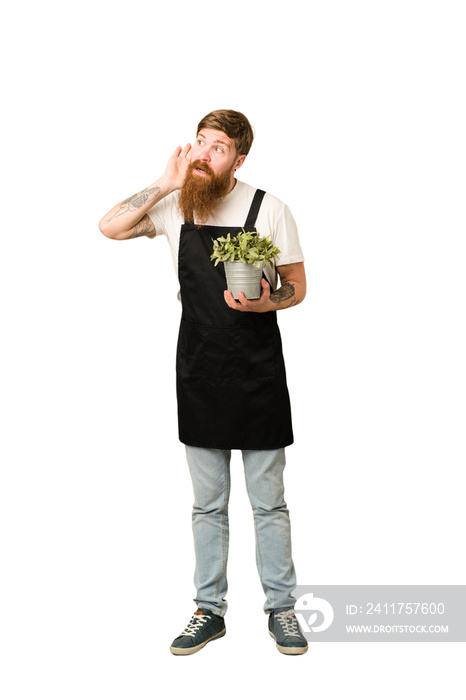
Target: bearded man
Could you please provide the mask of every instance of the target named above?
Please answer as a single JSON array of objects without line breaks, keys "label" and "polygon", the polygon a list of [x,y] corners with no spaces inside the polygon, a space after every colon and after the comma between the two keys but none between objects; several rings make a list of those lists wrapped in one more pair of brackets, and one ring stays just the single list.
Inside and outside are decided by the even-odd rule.
[{"label": "bearded man", "polygon": [[[114,206],[98,225],[105,236],[119,240],[147,236],[153,238],[163,234],[167,237],[180,283],[181,320],[176,359],[179,438],[184,443],[194,491],[193,526],[196,561],[195,578],[197,610],[184,631],[173,642],[169,650],[176,655],[190,655],[225,634],[228,542],[228,512],[231,449],[242,449],[247,489],[253,511],[256,541],[256,563],[266,599],[264,610],[268,615],[269,632],[281,653],[293,655],[306,653],[308,646],[294,613],[296,576],[291,554],[290,516],[284,499],[283,472],[285,465],[285,447],[293,442],[290,404],[276,311],[297,305],[305,298],[306,286],[304,263],[295,222],[288,207],[277,198],[236,179],[235,173],[243,164],[254,140],[251,125],[244,115],[234,110],[215,110],[199,122],[195,143],[176,148],[162,176],[147,188]],[[230,233],[234,236],[243,229],[268,236],[281,252],[278,266],[265,268],[260,299],[248,300],[241,291],[237,301],[226,288],[223,265],[214,266],[210,259],[213,239]]]}]

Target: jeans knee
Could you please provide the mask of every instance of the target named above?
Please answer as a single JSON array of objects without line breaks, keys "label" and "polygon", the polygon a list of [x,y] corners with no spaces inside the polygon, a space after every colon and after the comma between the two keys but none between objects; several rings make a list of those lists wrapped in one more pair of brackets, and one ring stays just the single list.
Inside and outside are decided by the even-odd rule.
[{"label": "jeans knee", "polygon": [[251,504],[254,515],[260,517],[264,517],[278,515],[282,514],[288,517],[289,513],[287,506],[288,505],[284,502],[278,505],[265,505]]},{"label": "jeans knee", "polygon": [[217,502],[211,501],[204,501],[202,502],[196,501],[193,506],[193,518],[197,516],[206,516],[210,515],[215,516],[228,516],[228,504],[229,503],[225,502],[221,504]]}]

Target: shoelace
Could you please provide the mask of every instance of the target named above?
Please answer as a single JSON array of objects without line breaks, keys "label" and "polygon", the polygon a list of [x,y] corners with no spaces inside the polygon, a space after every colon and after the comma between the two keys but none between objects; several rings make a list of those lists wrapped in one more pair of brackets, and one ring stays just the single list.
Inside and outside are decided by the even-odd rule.
[{"label": "shoelace", "polygon": [[296,617],[293,609],[289,609],[291,610],[286,610],[279,613],[274,616],[276,620],[278,620],[283,629],[286,636],[298,636],[299,634],[298,621]]},{"label": "shoelace", "polygon": [[193,615],[185,630],[182,632],[180,636],[194,636],[203,624],[209,619],[212,619],[207,615]]}]

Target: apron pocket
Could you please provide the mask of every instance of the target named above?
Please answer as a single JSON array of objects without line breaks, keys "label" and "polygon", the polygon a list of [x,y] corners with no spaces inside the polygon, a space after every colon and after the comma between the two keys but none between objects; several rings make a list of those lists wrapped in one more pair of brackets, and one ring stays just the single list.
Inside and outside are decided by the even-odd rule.
[{"label": "apron pocket", "polygon": [[276,376],[281,350],[277,325],[260,325],[226,328],[214,328],[192,324],[182,321],[180,327],[177,352],[177,372],[185,376],[195,376],[216,379],[228,379],[251,380]]},{"label": "apron pocket", "polygon": [[181,321],[178,339],[176,365],[177,372],[185,376],[205,376],[205,366],[203,348],[204,343],[202,327],[182,321]]},{"label": "apron pocket", "polygon": [[203,336],[204,376],[219,379],[232,379],[238,377],[237,365],[238,361],[236,349],[237,328],[210,328],[203,327]]},{"label": "apron pocket", "polygon": [[252,380],[256,378],[276,377],[276,358],[280,348],[277,332],[278,328],[274,325],[254,325],[256,326],[238,328],[236,332],[236,343],[238,348],[237,357],[237,376],[242,379]]}]

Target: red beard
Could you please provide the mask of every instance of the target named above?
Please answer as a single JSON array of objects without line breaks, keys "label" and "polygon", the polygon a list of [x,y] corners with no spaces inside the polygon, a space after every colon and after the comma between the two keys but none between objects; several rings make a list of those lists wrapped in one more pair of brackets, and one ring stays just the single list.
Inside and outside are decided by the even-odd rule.
[{"label": "red beard", "polygon": [[[215,206],[221,201],[230,190],[231,176],[231,170],[227,171],[222,174],[217,176],[208,165],[197,159],[189,165],[178,204],[180,211],[186,222],[194,223],[195,214],[200,226],[205,224]],[[197,168],[202,169],[207,175],[199,175],[192,172]]]}]

